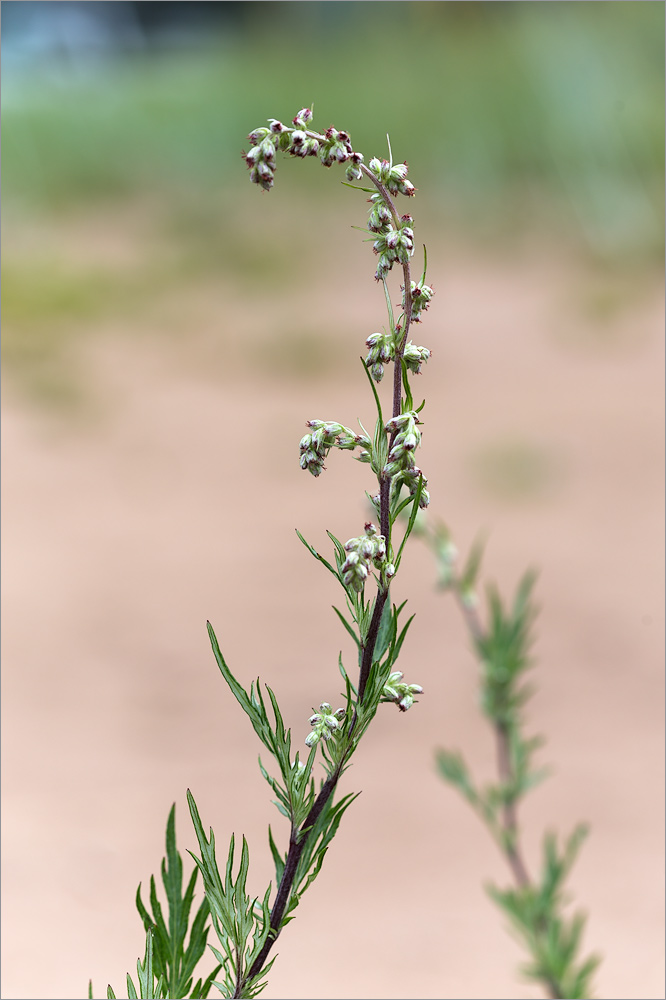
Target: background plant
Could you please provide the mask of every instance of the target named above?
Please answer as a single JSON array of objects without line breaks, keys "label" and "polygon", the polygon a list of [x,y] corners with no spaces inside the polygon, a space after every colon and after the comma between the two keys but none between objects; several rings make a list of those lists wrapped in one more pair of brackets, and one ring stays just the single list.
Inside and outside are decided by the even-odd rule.
[{"label": "background plant", "polygon": [[436,753],[440,776],[459,791],[484,823],[506,859],[515,885],[504,890],[489,884],[488,894],[510,920],[511,926],[530,954],[530,962],[523,966],[523,975],[540,983],[550,998],[583,998],[592,996],[592,976],[601,959],[595,955],[581,959],[580,950],[585,918],[582,913],[566,914],[564,884],[588,828],[582,823],[560,843],[552,830],[544,835],[541,870],[535,878],[529,874],[523,850],[518,814],[523,797],[547,776],[548,769],[534,765],[534,754],[544,742],[540,736],[526,736],[523,709],[532,692],[524,677],[532,665],[530,654],[536,610],[532,598],[535,575],[528,572],[520,581],[511,608],[506,607],[496,587],[488,586],[486,622],[481,617],[476,589],[482,554],[481,543],[475,543],[462,570],[457,568],[457,550],[445,525],[431,530],[419,527],[419,532],[437,557],[440,587],[453,593],[465,621],[480,670],[480,706],[495,735],[498,781],[481,787],[476,783],[461,752],[441,749]]}]

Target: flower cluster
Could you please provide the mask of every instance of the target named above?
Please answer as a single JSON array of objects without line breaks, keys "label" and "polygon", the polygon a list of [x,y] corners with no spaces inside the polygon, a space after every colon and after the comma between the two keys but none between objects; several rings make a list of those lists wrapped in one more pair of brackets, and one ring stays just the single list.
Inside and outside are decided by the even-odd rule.
[{"label": "flower cluster", "polygon": [[303,470],[307,470],[315,477],[319,476],[325,467],[324,462],[331,448],[336,447],[346,451],[361,445],[360,461],[371,461],[371,443],[369,438],[364,435],[356,434],[348,428],[336,422],[319,420],[306,421],[306,425],[312,429],[312,433],[304,436],[300,443],[300,465]]},{"label": "flower cluster", "polygon": [[406,685],[403,681],[403,673],[399,671],[390,674],[387,682],[384,686],[382,694],[382,701],[396,703],[400,711],[405,712],[413,705],[415,700],[414,695],[423,693],[423,687],[417,684]]},{"label": "flower cluster", "polygon": [[391,195],[402,194],[406,196],[413,196],[415,192],[414,186],[407,178],[408,166],[406,162],[393,165],[386,160],[373,157],[368,164],[369,169],[388,190]]},{"label": "flower cluster", "polygon": [[427,362],[431,355],[430,350],[424,347],[418,347],[410,341],[405,347],[403,354],[403,359],[408,369],[416,374],[420,373],[421,365]]},{"label": "flower cluster", "polygon": [[[427,310],[430,302],[434,294],[434,290],[429,286],[421,282],[417,283],[413,281],[411,283],[411,320],[414,322],[420,322],[422,312]],[[405,299],[404,288],[403,287],[402,306],[404,312],[406,304]]]},{"label": "flower cluster", "polygon": [[388,433],[394,435],[392,444],[387,463],[384,468],[384,474],[406,484],[413,495],[417,492],[420,478],[423,477],[423,485],[419,503],[420,508],[426,508],[429,503],[429,494],[426,488],[427,480],[414,462],[414,452],[421,440],[421,434],[418,427],[419,422],[417,413],[413,411],[408,411],[388,421],[385,426]]},{"label": "flower cluster", "polygon": [[320,704],[319,712],[312,715],[309,720],[309,725],[313,728],[305,740],[306,745],[311,748],[317,744],[320,740],[329,741],[334,732],[343,728],[346,715],[346,710],[341,708],[333,712],[330,703],[324,702]]},{"label": "flower cluster", "polygon": [[253,131],[248,137],[253,146],[247,154],[243,154],[247,165],[250,169],[250,178],[252,182],[258,184],[265,190],[270,190],[274,182],[276,143],[276,133],[271,129],[263,127]]},{"label": "flower cluster", "polygon": [[361,164],[365,161],[363,155],[353,150],[349,133],[340,131],[331,126],[321,135],[308,129],[313,117],[311,109],[305,108],[299,111],[293,120],[293,127],[287,126],[276,119],[269,119],[269,127],[256,128],[247,136],[252,146],[249,152],[243,154],[250,171],[251,182],[259,184],[264,190],[270,190],[274,183],[275,155],[277,149],[299,157],[318,156],[324,166],[329,167],[334,163],[347,163],[346,176],[348,181],[359,180],[362,176]]},{"label": "flower cluster", "polygon": [[348,540],[344,547],[347,555],[340,571],[345,585],[351,587],[358,592],[362,590],[372,567],[382,571],[386,578],[390,579],[395,573],[395,569],[392,564],[387,564],[386,542],[384,536],[377,533],[377,528],[371,523],[365,523],[365,535]]},{"label": "flower cluster", "polygon": [[[385,333],[373,333],[366,340],[366,345],[369,349],[365,362],[374,380],[378,383],[382,380],[384,373],[384,364],[394,361],[396,347],[394,335]],[[430,350],[424,347],[417,347],[411,340],[404,348],[403,357],[408,369],[416,374],[420,373],[421,367],[431,356]],[[399,325],[395,333],[400,334]]]},{"label": "flower cluster", "polygon": [[[377,236],[372,248],[379,257],[375,278],[382,281],[395,262],[406,263],[413,252],[413,231],[411,227],[412,217],[404,214],[399,221],[394,216],[394,211],[381,192],[375,192],[369,199],[371,205],[368,222],[368,229]],[[408,168],[406,163],[394,164],[373,157],[367,167],[389,193],[394,196],[400,193],[407,196],[413,196],[415,188],[406,178]]]},{"label": "flower cluster", "polygon": [[377,280],[383,280],[396,261],[402,264],[407,263],[414,250],[413,238],[414,234],[410,224],[413,220],[408,215],[400,219],[400,225],[398,229],[389,226],[379,234],[373,244],[373,252],[378,255],[377,271],[375,276]]},{"label": "flower cluster", "polygon": [[374,380],[379,383],[383,377],[384,373],[384,365],[394,360],[395,348],[394,338],[392,334],[380,333],[373,333],[366,340],[366,346],[370,349],[365,361],[366,367],[368,367]]}]

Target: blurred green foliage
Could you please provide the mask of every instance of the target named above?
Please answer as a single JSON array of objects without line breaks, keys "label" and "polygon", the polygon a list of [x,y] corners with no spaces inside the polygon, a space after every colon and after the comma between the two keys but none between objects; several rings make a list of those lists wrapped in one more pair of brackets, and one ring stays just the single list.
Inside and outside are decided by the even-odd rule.
[{"label": "blurred green foliage", "polygon": [[[3,191],[9,202],[39,211],[148,193],[176,201],[195,188],[204,196],[238,184],[239,154],[249,127],[264,121],[267,96],[275,115],[290,119],[303,102],[314,103],[318,127],[334,123],[349,130],[367,154],[385,152],[388,126],[397,159],[408,149],[421,183],[437,189],[449,219],[483,235],[548,223],[601,253],[659,253],[662,243],[664,98],[663,3],[622,2],[496,3],[249,3],[245,29],[212,39],[199,48],[145,53],[85,67],[47,65],[27,73],[3,71]],[[301,171],[289,188],[310,184],[313,171]]]},{"label": "blurred green foliage", "polygon": [[[231,282],[248,302],[279,293],[287,260],[298,258],[303,278],[311,274],[314,244],[322,272],[337,262],[340,245],[326,236],[327,220],[353,202],[339,175],[325,184],[315,164],[277,166],[281,200],[266,223],[264,196],[250,186],[240,154],[250,128],[264,123],[267,113],[289,120],[304,103],[314,104],[316,128],[345,127],[366,155],[385,155],[388,128],[396,161],[409,152],[411,175],[424,192],[420,199],[421,237],[433,245],[438,234],[505,254],[525,233],[602,264],[601,294],[628,287],[663,259],[664,5],[656,2],[334,2],[246,3],[241,19],[204,39],[103,57],[58,53],[25,63],[3,52],[3,356],[41,396],[69,397],[70,374],[56,371],[63,350],[113,316],[134,333],[159,301],[201,283]],[[290,320],[280,350],[307,372],[320,370],[319,357],[303,347],[310,333]],[[265,366],[275,353],[263,348],[251,363]]]}]

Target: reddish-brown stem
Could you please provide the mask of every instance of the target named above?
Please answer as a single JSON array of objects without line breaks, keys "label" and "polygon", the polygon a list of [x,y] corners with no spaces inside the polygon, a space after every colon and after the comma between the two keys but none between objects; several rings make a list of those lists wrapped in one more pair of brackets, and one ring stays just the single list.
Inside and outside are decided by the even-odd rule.
[{"label": "reddish-brown stem", "polygon": [[[299,829],[292,827],[285,865],[271,913],[269,934],[262,948],[245,976],[237,982],[234,998],[240,998],[246,983],[260,973],[279,934],[282,921],[293,887],[301,857],[314,825],[334,792],[352,746],[351,738],[358,717],[355,709],[347,731],[347,749],[336,768],[323,784],[305,820]],[[371,669],[382,615],[388,596],[388,586],[379,585],[370,625],[361,652],[358,691],[358,706],[362,703]],[[411,276],[409,262],[402,264],[405,294],[404,331],[400,342],[396,347],[394,371],[392,416],[400,416],[402,400],[402,360],[411,318]],[[380,530],[386,541],[387,554],[390,550],[391,519],[390,514],[391,477],[382,473],[380,477]],[[362,164],[361,169],[375,185],[389,208],[397,229],[401,223],[388,189]],[[389,452],[395,438],[395,433],[390,436]],[[318,139],[324,138],[315,133],[306,133]]]}]

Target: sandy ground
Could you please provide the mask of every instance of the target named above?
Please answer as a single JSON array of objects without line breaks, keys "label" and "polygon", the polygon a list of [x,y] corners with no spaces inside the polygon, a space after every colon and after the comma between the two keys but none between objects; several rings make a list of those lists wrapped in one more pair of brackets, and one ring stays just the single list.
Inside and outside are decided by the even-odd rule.
[{"label": "sandy ground", "polygon": [[[206,283],[157,303],[139,337],[110,318],[70,358],[86,390],[80,407],[57,413],[31,402],[7,367],[3,416],[3,998],[82,998],[90,976],[99,997],[111,981],[118,995],[144,944],[132,896],[159,866],[168,809],[176,801],[180,848],[194,847],[184,792],[190,786],[222,846],[233,831],[248,836],[251,854],[250,888],[259,895],[272,875],[265,828],[287,835],[256,765],[257,738],[216,671],[204,625],[210,617],[231,667],[246,684],[258,674],[275,689],[297,740],[305,736],[312,705],[339,700],[338,650],[352,663],[351,649],[329,606],[339,599],[331,579],[299,545],[294,527],[325,551],[327,527],[344,539],[362,528],[367,470],[344,455],[332,455],[327,473],[316,481],[300,472],[295,455],[306,418],[372,419],[366,384],[356,359],[383,306],[352,268],[338,280],[337,359],[316,358],[304,379],[290,374],[282,348],[291,285],[247,312],[230,309],[230,285]],[[427,395],[422,465],[430,480],[432,517],[445,518],[464,552],[480,527],[489,533],[485,572],[510,594],[526,566],[538,567],[540,615],[530,725],[549,739],[541,760],[553,764],[554,776],[530,796],[523,813],[527,857],[534,868],[544,828],[567,832],[581,819],[593,828],[569,883],[573,898],[590,914],[584,944],[605,957],[596,979],[598,997],[663,998],[663,295],[656,282],[600,317],[586,307],[589,280],[566,260],[539,254],[475,260],[446,247],[430,255],[446,277],[418,338],[435,352],[417,387]],[[470,809],[434,774],[435,747],[461,747],[483,781],[493,776],[493,743],[477,710],[475,665],[455,606],[434,589],[435,567],[417,542],[409,550],[395,588],[417,616],[403,654],[403,670],[427,692],[404,717],[386,705],[343,781],[345,791],[363,791],[346,816],[320,875],[281,939],[266,998],[515,998],[541,995],[515,973],[523,955],[482,888],[486,881],[509,884],[502,860]]]}]

